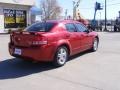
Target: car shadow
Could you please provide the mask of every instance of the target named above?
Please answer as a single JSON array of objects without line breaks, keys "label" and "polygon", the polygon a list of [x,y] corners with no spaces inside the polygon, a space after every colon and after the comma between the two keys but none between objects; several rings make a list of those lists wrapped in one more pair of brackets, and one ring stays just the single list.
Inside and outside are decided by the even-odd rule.
[{"label": "car shadow", "polygon": [[[51,70],[56,69],[56,67],[51,64],[53,63],[45,63],[39,62],[41,63],[35,63],[24,61],[20,59],[16,58],[12,58],[12,59],[5,60],[0,62],[0,80],[9,79],[22,77],[36,73],[38,73]],[[76,58],[86,54],[91,53],[88,51],[86,52],[80,53],[75,55],[71,57],[70,57],[69,61],[74,60]]]},{"label": "car shadow", "polygon": [[79,53],[70,57],[69,60],[70,61],[74,59],[82,56],[88,54],[92,52],[89,50],[87,51],[85,51],[81,53]]},{"label": "car shadow", "polygon": [[5,61],[0,62],[0,81],[2,79],[6,79],[17,78],[29,75],[34,73],[38,73],[43,71],[47,71],[52,69],[56,69],[55,68],[52,64],[51,66],[51,63],[34,63],[21,60],[17,58],[12,58],[14,59],[3,60]]}]

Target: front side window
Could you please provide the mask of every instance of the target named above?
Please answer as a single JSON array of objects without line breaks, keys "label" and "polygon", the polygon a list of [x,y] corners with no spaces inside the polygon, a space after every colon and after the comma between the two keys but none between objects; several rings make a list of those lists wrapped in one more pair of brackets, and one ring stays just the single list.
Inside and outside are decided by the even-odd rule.
[{"label": "front side window", "polygon": [[36,31],[41,32],[49,32],[55,25],[55,23],[43,22],[39,22],[41,23],[37,23],[33,24],[24,30],[29,31],[35,31],[38,32]]},{"label": "front side window", "polygon": [[77,23],[74,25],[77,27],[77,31],[80,32],[85,32],[87,29],[83,24]]},{"label": "front side window", "polygon": [[76,26],[75,28],[74,24],[67,24],[65,25],[67,30],[70,32],[76,32]]}]

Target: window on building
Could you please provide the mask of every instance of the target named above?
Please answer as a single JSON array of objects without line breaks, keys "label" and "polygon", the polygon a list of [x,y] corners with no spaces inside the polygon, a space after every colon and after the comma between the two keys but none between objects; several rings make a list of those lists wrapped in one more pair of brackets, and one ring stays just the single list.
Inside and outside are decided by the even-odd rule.
[{"label": "window on building", "polygon": [[27,25],[27,20],[26,11],[24,10],[15,10],[9,9],[5,9],[3,10],[4,14],[4,24],[5,28],[20,28],[28,26]]}]

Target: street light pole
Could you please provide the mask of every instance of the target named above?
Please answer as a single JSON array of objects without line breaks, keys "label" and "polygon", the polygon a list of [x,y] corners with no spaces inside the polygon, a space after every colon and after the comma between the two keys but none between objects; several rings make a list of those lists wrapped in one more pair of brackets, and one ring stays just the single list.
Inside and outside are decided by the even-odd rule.
[{"label": "street light pole", "polygon": [[66,9],[65,12],[65,20],[69,19],[67,18],[68,16],[67,17],[68,11],[68,9]]},{"label": "street light pole", "polygon": [[107,24],[106,25],[107,22],[107,9],[106,0],[105,1],[105,31],[107,31],[107,26],[106,28]]},{"label": "street light pole", "polygon": [[74,21],[75,13],[75,6],[74,8],[75,4],[75,1],[73,1],[73,19]]}]

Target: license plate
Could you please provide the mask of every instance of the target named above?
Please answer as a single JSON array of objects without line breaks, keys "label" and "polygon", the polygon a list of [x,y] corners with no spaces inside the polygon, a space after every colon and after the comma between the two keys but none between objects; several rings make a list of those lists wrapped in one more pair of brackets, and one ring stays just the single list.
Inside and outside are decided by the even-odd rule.
[{"label": "license plate", "polygon": [[21,55],[21,49],[19,49],[15,48],[14,54],[19,55]]}]

